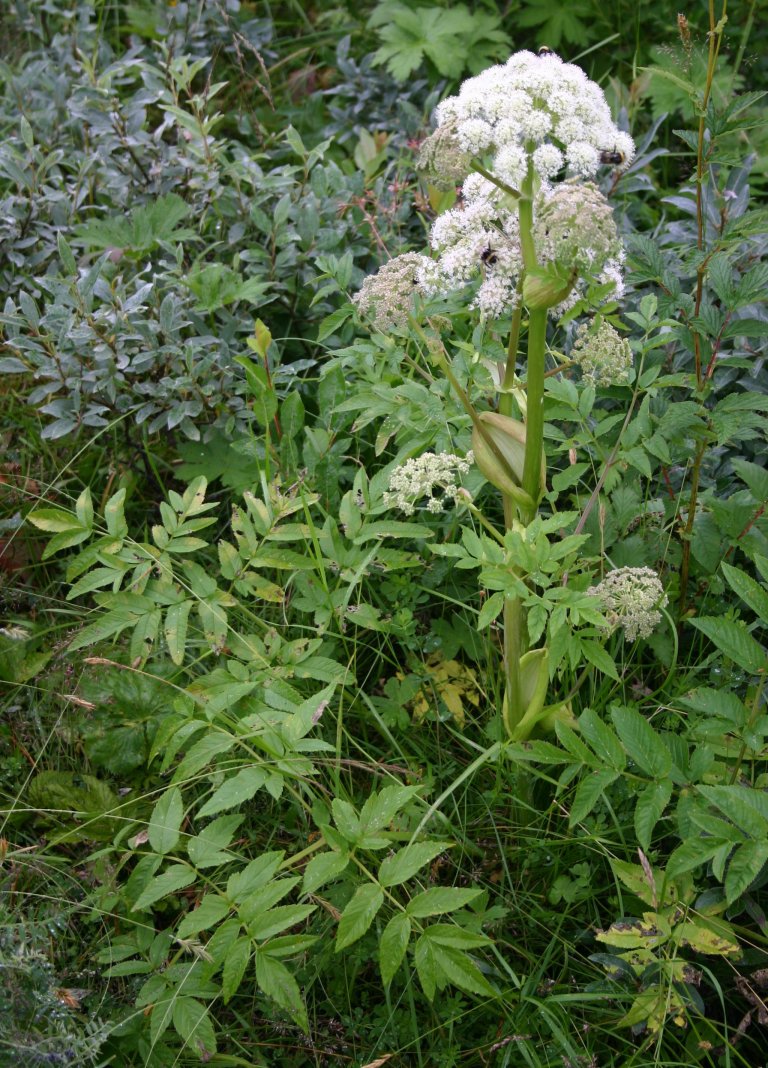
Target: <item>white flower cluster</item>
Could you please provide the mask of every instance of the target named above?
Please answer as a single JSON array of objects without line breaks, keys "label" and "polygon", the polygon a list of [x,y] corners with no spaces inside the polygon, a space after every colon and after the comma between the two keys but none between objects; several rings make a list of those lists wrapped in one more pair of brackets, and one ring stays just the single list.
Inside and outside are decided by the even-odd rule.
[{"label": "white flower cluster", "polygon": [[620,266],[623,256],[623,249],[610,204],[593,183],[567,181],[546,192],[537,200],[534,233],[537,256],[540,261],[561,264],[568,268],[576,268],[581,275],[598,275],[607,264]]},{"label": "white flower cluster", "polygon": [[657,574],[650,568],[623,567],[609,572],[603,580],[588,592],[601,599],[606,616],[611,627],[622,627],[628,640],[633,641],[638,638],[648,638],[663,616],[659,610],[668,604],[668,598]]},{"label": "white flower cluster", "polygon": [[565,63],[554,53],[539,55],[523,51],[515,54],[503,65],[495,66],[464,82],[457,96],[447,98],[437,108],[438,125],[452,124],[459,147],[471,155],[493,155],[493,171],[511,186],[518,187],[525,177],[530,154],[539,177],[549,181],[564,167],[584,178],[594,177],[604,160],[627,167],[634,155],[634,144],[630,136],[617,128],[612,119],[603,91],[577,66]]},{"label": "white flower cluster", "polygon": [[607,385],[623,383],[627,381],[632,365],[632,353],[628,340],[621,337],[609,323],[604,321],[595,328],[586,323],[580,325],[576,332],[576,339],[570,353],[571,359],[578,363],[585,378],[597,385]]},{"label": "white flower cluster", "polygon": [[[447,503],[455,503],[459,492],[458,477],[467,473],[473,461],[472,452],[463,458],[454,454],[442,452],[438,454],[426,453],[419,457],[410,459],[390,473],[389,491],[384,493],[384,503],[389,507],[395,507],[407,515],[412,515],[415,511],[416,502],[425,497],[427,510],[433,513],[443,512]],[[435,495],[436,489],[442,493]]]},{"label": "white flower cluster", "polygon": [[438,257],[436,261],[426,260],[418,272],[419,287],[429,295],[456,288],[468,282],[479,272],[484,278],[471,305],[479,309],[484,317],[498,318],[513,309],[518,300],[517,285],[523,262],[519,239],[519,225],[516,210],[506,202],[503,193],[489,181],[477,174],[472,174],[464,181],[462,206],[445,211],[434,222],[431,234],[431,244]]},{"label": "white flower cluster", "polygon": [[[417,272],[419,287],[426,295],[435,295],[460,287],[480,273],[482,280],[471,306],[480,310],[484,318],[498,318],[511,312],[519,301],[518,281],[523,268],[517,211],[503,191],[479,174],[472,174],[464,181],[462,204],[443,213],[433,222],[431,244],[438,257],[435,261],[424,258]],[[534,232],[537,255],[541,264],[564,264],[575,267],[583,278],[588,277],[600,284],[612,284],[611,298],[615,299],[623,294],[622,266],[624,253],[610,206],[600,191],[592,183],[567,183],[542,189],[536,201]],[[569,298],[551,310],[558,318],[582,296],[584,286],[577,284]]]},{"label": "white flower cluster", "polygon": [[[472,168],[474,157],[481,156],[488,174],[519,191],[532,164],[537,176],[534,205],[536,255],[540,265],[565,263],[566,281],[573,269],[582,277],[550,313],[558,318],[583,296],[585,279],[612,285],[612,300],[623,294],[622,268],[623,252],[609,204],[597,187],[582,180],[594,176],[602,163],[628,165],[634,154],[633,140],[614,125],[602,90],[579,68],[550,53],[540,56],[524,51],[462,84],[459,94],[442,102],[437,108],[438,129],[423,145],[419,163],[439,188],[454,188],[464,178],[458,205],[438,216],[432,228],[431,244],[435,260],[409,255],[408,268],[415,266],[418,288],[428,296],[447,294],[480,276],[480,284],[472,303],[486,320],[510,315],[520,300],[519,283],[523,269],[517,198]],[[376,326],[403,325],[407,306],[405,275],[391,279],[383,270],[369,286],[367,281],[357,299],[359,307],[376,308]],[[566,168],[576,177],[571,181],[553,183]]]},{"label": "white flower cluster", "polygon": [[447,122],[435,130],[421,145],[416,168],[425,173],[430,183],[438,189],[446,191],[454,189],[460,184],[470,171],[472,162],[471,154],[462,149],[456,137],[455,123]]},{"label": "white flower cluster", "polygon": [[415,253],[407,253],[393,258],[383,265],[375,275],[368,276],[353,300],[361,313],[370,315],[376,328],[382,332],[394,327],[401,328],[406,326],[414,294],[417,290],[417,277],[422,270],[433,262],[426,257]]}]

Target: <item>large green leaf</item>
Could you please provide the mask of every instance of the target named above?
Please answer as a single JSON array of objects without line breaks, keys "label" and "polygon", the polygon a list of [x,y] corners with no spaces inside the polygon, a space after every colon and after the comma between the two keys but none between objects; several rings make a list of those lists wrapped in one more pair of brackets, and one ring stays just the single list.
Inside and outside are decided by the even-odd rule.
[{"label": "large green leaf", "polygon": [[722,569],[728,582],[740,598],[752,609],[762,622],[768,625],[768,592],[750,576],[741,570],[726,563],[722,563]]},{"label": "large green leaf", "polygon": [[191,213],[191,206],[176,194],[171,193],[152,202],[133,208],[127,218],[123,214],[104,219],[93,219],[76,227],[76,241],[87,247],[98,249],[118,248],[135,255],[145,253],[163,242],[184,240],[194,236],[194,230],[176,228]]},{"label": "large green leaf", "polygon": [[579,718],[579,726],[582,735],[592,748],[600,759],[601,763],[620,771],[624,768],[626,761],[625,753],[616,734],[600,717],[593,709],[586,709]]},{"label": "large green leaf", "polygon": [[693,625],[707,636],[718,648],[723,655],[734,661],[737,665],[755,675],[765,669],[768,655],[747,630],[744,624],[731,620],[714,617],[700,617],[689,620]]},{"label": "large green leaf", "polygon": [[202,829],[200,833],[188,839],[187,844],[188,855],[193,864],[199,869],[211,867],[231,862],[234,858],[232,852],[226,852],[231,844],[236,832],[243,820],[243,816],[238,814],[219,817]]},{"label": "large green leaf", "polygon": [[173,1024],[177,1032],[191,1050],[195,1051],[200,1059],[207,1061],[216,1051],[216,1040],[213,1025],[207,1009],[201,1002],[194,998],[186,996],[181,996],[174,999],[172,1014]]},{"label": "large green leaf", "polygon": [[768,794],[745,785],[698,785],[697,792],[715,806],[748,835],[759,841],[768,840]]},{"label": "large green leaf", "polygon": [[415,918],[421,918],[449,913],[462,908],[476,898],[482,891],[478,889],[469,889],[449,887],[433,887],[414,897],[408,904],[406,911],[409,916]]},{"label": "large green leaf", "polygon": [[222,994],[225,1005],[237,991],[243,978],[251,953],[251,940],[245,936],[236,940],[229,949],[225,958],[222,971]]},{"label": "large green leaf", "polygon": [[227,897],[238,903],[243,902],[258,889],[265,886],[273,878],[284,858],[284,851],[273,851],[260,855],[249,862],[243,870],[232,875],[227,882]]},{"label": "large green leaf", "polygon": [[445,980],[467,992],[486,997],[496,997],[497,993],[478,967],[466,953],[460,950],[434,943],[433,950],[435,960],[443,973]]},{"label": "large green leaf", "polygon": [[138,898],[132,911],[147,909],[164,898],[190,885],[195,881],[197,875],[193,868],[186,865],[177,864],[170,867],[160,875],[150,881]]},{"label": "large green leaf", "polygon": [[403,961],[411,934],[411,923],[409,917],[403,913],[397,913],[388,923],[381,936],[379,948],[379,960],[383,983],[388,986]]},{"label": "large green leaf", "polygon": [[340,919],[337,931],[335,948],[337,953],[356,941],[366,933],[382,904],[384,899],[383,892],[379,886],[371,882],[358,888],[344,910]]},{"label": "large green leaf", "polygon": [[248,932],[252,938],[262,940],[268,939],[291,927],[301,923],[316,909],[316,905],[286,905],[270,909],[253,918],[248,924]]},{"label": "large green leaf", "polygon": [[261,766],[258,765],[242,769],[216,789],[206,803],[202,806],[197,815],[201,818],[238,806],[251,799],[264,785],[268,778],[268,773]]},{"label": "large green leaf", "polygon": [[349,855],[345,853],[332,851],[326,851],[312,858],[305,867],[302,891],[306,894],[311,893],[343,872],[349,864]]},{"label": "large green leaf", "polygon": [[260,950],[256,957],[256,979],[260,988],[282,1008],[286,1010],[293,1019],[304,1032],[308,1032],[308,1024],[306,1010],[297,982],[285,965],[270,956],[267,950]]},{"label": "large green leaf", "polygon": [[588,23],[594,15],[590,5],[583,0],[570,0],[566,5],[559,0],[527,0],[525,8],[516,15],[517,22],[524,27],[536,27],[539,40],[544,41],[551,47],[556,49],[563,42],[579,45],[586,44],[589,39]]},{"label": "large green leaf", "polygon": [[177,846],[180,835],[180,828],[184,813],[182,797],[179,789],[175,787],[164,793],[155,805],[148,827],[149,843],[156,852],[163,854],[171,852]]},{"label": "large green leaf", "polygon": [[744,893],[759,875],[768,861],[768,840],[746,842],[739,846],[734,853],[729,863],[725,880],[725,887],[726,897],[729,903],[734,901]]},{"label": "large green leaf", "polygon": [[187,938],[209,929],[217,924],[228,914],[230,907],[228,902],[217,894],[209,893],[204,896],[198,906],[184,916],[176,931],[177,937],[182,939]]},{"label": "large green leaf", "polygon": [[578,785],[571,808],[569,820],[569,826],[574,826],[589,815],[601,799],[607,787],[619,776],[620,772],[610,769],[601,769],[588,772]]},{"label": "large green leaf", "polygon": [[657,782],[651,782],[638,796],[634,816],[635,829],[640,846],[647,851],[650,847],[653,831],[671,798],[673,787],[671,779]]},{"label": "large green leaf", "polygon": [[645,772],[653,778],[661,779],[668,775],[671,767],[671,755],[664,742],[643,716],[632,707],[614,707],[610,713],[621,741],[631,759]]},{"label": "large green leaf", "polygon": [[379,831],[387,827],[396,815],[418,791],[419,787],[392,785],[386,787],[379,792],[371,794],[367,799],[360,812],[359,823],[361,834],[371,834]]},{"label": "large green leaf", "polygon": [[380,866],[378,876],[382,886],[389,887],[401,884],[414,876],[418,871],[446,849],[450,848],[451,843],[444,842],[425,842],[409,844],[390,857],[385,857]]}]

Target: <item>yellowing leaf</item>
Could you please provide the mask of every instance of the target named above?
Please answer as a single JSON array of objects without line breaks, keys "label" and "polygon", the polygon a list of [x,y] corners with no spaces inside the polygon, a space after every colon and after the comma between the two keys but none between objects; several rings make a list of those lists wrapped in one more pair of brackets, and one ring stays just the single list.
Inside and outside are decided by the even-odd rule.
[{"label": "yellowing leaf", "polygon": [[[467,702],[474,707],[479,707],[482,694],[475,672],[472,668],[455,660],[444,660],[438,652],[430,656],[424,665],[424,669],[429,677],[409,704],[416,724],[422,722],[431,711],[435,711],[437,703],[441,701],[450,713],[458,727],[464,727]],[[402,675],[398,674],[398,678],[403,679]]]},{"label": "yellowing leaf", "polygon": [[697,922],[687,922],[682,924],[675,929],[675,939],[679,944],[689,946],[698,952],[723,956],[741,957],[742,950],[739,945],[710,927]]}]

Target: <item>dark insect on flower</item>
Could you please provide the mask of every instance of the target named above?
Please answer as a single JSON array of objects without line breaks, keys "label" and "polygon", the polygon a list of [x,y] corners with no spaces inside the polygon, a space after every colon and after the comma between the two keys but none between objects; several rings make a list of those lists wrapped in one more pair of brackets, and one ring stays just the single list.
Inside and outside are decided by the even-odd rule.
[{"label": "dark insect on flower", "polygon": [[542,45],[538,50],[538,55],[541,57],[555,54],[553,49],[546,45]]},{"label": "dark insect on flower", "polygon": [[602,164],[607,164],[620,165],[625,161],[625,157],[624,153],[614,149],[610,150],[603,150],[600,154],[600,160]]},{"label": "dark insect on flower", "polygon": [[481,254],[480,258],[482,263],[489,266],[492,266],[498,262],[498,256],[496,251],[491,247],[487,247]]}]

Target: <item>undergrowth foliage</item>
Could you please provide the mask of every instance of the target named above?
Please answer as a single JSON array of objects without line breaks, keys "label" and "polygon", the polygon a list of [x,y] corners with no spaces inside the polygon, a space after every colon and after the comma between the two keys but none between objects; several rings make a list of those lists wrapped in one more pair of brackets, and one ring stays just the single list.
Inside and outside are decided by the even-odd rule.
[{"label": "undergrowth foliage", "polygon": [[754,4],[744,3],[739,33],[731,7],[711,5],[702,25],[659,13],[627,44],[635,7],[516,3],[513,24],[495,7],[391,3],[317,11],[225,1],[214,4],[11,5],[14,41],[0,70],[0,280],[0,384],[9,414],[0,473],[0,674],[5,690],[0,732],[0,1064],[12,1064],[507,1065],[756,1065],[764,1055],[768,962],[764,916],[768,878],[768,618],[766,217],[759,176],[765,151]]}]

